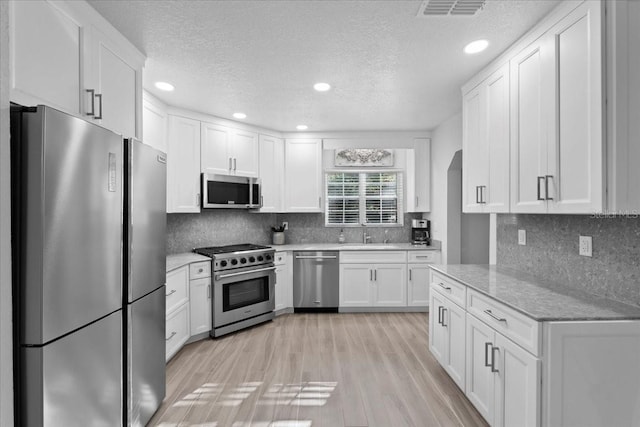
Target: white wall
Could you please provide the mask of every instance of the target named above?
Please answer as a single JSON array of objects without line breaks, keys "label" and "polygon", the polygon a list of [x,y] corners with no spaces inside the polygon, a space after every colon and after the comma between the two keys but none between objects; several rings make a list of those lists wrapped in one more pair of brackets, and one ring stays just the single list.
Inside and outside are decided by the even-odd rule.
[{"label": "white wall", "polygon": [[425,216],[431,220],[432,234],[432,238],[442,242],[442,262],[447,263],[447,176],[447,172],[450,164],[456,151],[461,149],[462,145],[462,117],[461,113],[452,117],[441,124],[432,132],[431,159],[432,172],[431,177],[431,213]]},{"label": "white wall", "polygon": [[13,426],[12,348],[11,303],[11,267],[10,244],[10,194],[9,109],[9,84],[10,80],[9,55],[8,2],[0,0],[0,426]]}]

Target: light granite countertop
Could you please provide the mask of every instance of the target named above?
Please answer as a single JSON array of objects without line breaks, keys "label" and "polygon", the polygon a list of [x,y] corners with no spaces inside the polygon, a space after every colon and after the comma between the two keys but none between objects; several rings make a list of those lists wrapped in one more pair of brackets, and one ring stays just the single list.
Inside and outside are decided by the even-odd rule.
[{"label": "light granite countertop", "polygon": [[174,270],[183,266],[194,262],[205,261],[211,260],[211,258],[195,253],[187,252],[188,253],[183,253],[168,255],[166,259],[166,272]]},{"label": "light granite countertop", "polygon": [[356,251],[369,250],[382,251],[387,250],[391,251],[424,250],[429,251],[440,250],[441,246],[439,241],[433,241],[433,244],[429,246],[423,245],[414,245],[410,243],[370,243],[366,244],[358,243],[304,243],[277,245],[269,245],[277,251],[297,251],[308,250],[327,251],[331,250],[344,251]]},{"label": "light granite countertop", "polygon": [[541,279],[509,267],[490,265],[430,265],[432,269],[464,284],[538,321],[577,321],[600,320],[621,320],[640,319],[640,306],[629,305],[588,293],[584,291]]}]

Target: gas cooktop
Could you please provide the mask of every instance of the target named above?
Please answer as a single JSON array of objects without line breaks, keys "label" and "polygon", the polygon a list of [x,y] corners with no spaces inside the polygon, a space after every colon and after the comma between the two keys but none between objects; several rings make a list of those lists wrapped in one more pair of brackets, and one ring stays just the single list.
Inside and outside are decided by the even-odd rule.
[{"label": "gas cooktop", "polygon": [[216,246],[200,248],[195,248],[193,252],[203,255],[208,256],[213,258],[215,255],[229,253],[238,253],[257,250],[266,250],[271,249],[270,247],[252,244],[241,244],[221,246]]}]

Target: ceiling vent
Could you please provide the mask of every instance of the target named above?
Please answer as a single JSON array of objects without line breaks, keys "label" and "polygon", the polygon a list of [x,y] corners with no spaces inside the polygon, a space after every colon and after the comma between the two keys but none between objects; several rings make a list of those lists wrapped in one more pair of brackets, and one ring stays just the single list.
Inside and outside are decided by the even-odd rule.
[{"label": "ceiling vent", "polygon": [[477,12],[483,8],[486,0],[427,0],[422,3],[417,14],[418,17],[443,16],[474,16]]}]

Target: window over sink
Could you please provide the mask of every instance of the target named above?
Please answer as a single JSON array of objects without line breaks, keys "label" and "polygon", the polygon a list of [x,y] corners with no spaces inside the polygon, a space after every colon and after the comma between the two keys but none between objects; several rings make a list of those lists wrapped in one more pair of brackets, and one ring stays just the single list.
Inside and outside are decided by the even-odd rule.
[{"label": "window over sink", "polygon": [[325,177],[326,198],[325,211],[325,225],[346,227],[366,225],[403,226],[403,185],[403,177],[401,172],[393,171],[350,171],[334,170],[326,172]]}]

